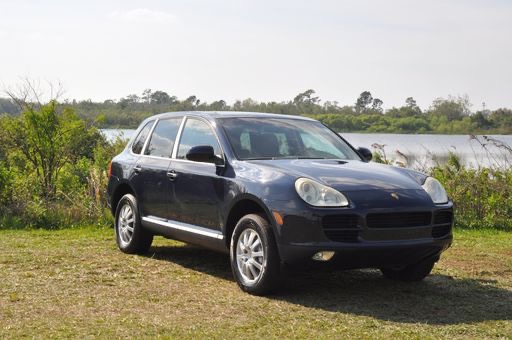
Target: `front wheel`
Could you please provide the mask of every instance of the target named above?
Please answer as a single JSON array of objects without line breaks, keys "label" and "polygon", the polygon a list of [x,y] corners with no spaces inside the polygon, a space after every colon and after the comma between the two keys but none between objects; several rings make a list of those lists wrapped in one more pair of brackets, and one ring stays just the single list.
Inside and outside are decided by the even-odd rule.
[{"label": "front wheel", "polygon": [[419,263],[397,268],[381,268],[381,272],[386,278],[394,280],[410,282],[415,281],[421,281],[430,274],[434,266],[435,262],[434,260],[426,260]]},{"label": "front wheel", "polygon": [[235,228],[231,239],[230,250],[230,256],[232,271],[235,279],[242,290],[251,294],[258,295],[265,295],[277,289],[282,282],[281,263],[276,244],[270,227],[268,222],[262,215],[254,214],[249,214],[240,219]]},{"label": "front wheel", "polygon": [[143,228],[139,217],[137,201],[135,197],[131,194],[125,194],[120,200],[117,207],[115,217],[115,229],[116,239],[118,247],[122,252],[132,254],[142,254],[148,252],[153,240],[153,234]]}]

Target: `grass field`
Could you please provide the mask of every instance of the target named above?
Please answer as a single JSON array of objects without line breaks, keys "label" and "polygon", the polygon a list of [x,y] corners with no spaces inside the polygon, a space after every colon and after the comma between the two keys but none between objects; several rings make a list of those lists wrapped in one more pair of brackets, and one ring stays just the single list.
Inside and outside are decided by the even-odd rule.
[{"label": "grass field", "polygon": [[241,292],[232,278],[227,256],[184,245],[178,242],[157,238],[148,256],[131,256],[120,253],[116,248],[111,229],[91,227],[56,231],[0,231],[0,338],[35,337],[128,337],[155,336],[232,338],[293,337],[311,338],[344,337],[382,338],[399,337],[431,338],[446,337],[495,337],[512,338],[512,233],[489,231],[457,231],[455,245],[447,251],[430,276],[424,282],[410,284],[393,282],[382,278],[378,271],[372,270],[325,273],[293,273],[283,293],[269,297],[254,297]]}]

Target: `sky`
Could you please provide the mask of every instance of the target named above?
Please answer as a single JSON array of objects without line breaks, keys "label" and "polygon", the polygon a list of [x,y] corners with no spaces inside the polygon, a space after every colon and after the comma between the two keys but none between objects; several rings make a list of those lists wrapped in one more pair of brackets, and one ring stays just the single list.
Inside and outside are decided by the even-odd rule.
[{"label": "sky", "polygon": [[313,1],[291,0],[230,1],[226,0],[108,1],[53,1],[0,0],[0,87],[13,88],[25,77],[44,84],[60,82],[65,90],[64,97],[69,99],[102,101],[108,99],[118,99],[132,93],[140,95],[144,89],[161,90],[182,99],[194,94],[206,102],[223,99],[229,103],[249,97],[258,101],[287,101],[306,89],[314,89],[323,101],[336,101],[341,105],[353,105],[359,94],[366,90],[382,100],[386,109],[404,104],[407,97],[414,97],[422,108],[427,108],[434,98],[468,94],[474,110],[480,110],[484,101],[487,108],[512,107],[512,0],[432,0],[428,1],[402,0]]}]

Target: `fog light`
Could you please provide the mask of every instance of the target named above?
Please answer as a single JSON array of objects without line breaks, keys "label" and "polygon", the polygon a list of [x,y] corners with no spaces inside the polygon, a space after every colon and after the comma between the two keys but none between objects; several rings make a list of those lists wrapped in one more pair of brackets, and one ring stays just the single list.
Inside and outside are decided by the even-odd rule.
[{"label": "fog light", "polygon": [[335,252],[331,251],[323,251],[319,252],[314,255],[313,255],[312,259],[318,261],[328,261],[334,256]]}]

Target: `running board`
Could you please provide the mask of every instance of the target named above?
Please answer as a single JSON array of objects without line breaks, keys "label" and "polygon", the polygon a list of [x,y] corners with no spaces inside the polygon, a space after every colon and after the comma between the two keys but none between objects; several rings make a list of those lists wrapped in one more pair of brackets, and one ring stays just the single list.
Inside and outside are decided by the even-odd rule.
[{"label": "running board", "polygon": [[143,221],[164,226],[169,228],[187,232],[209,237],[214,238],[219,240],[223,240],[224,236],[220,231],[216,231],[206,228],[180,222],[167,220],[164,221],[160,219],[149,217],[142,217]]}]

